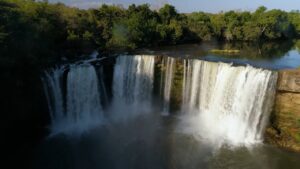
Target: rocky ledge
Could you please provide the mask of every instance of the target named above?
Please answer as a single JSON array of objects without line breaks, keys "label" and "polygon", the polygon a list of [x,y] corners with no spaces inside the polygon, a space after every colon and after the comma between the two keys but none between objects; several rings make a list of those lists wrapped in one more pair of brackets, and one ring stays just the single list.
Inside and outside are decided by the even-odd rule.
[{"label": "rocky ledge", "polygon": [[271,115],[271,121],[270,126],[267,128],[265,141],[274,145],[294,151],[300,152],[300,69],[295,70],[285,70],[279,71],[278,78],[277,90],[276,95],[274,109]]}]

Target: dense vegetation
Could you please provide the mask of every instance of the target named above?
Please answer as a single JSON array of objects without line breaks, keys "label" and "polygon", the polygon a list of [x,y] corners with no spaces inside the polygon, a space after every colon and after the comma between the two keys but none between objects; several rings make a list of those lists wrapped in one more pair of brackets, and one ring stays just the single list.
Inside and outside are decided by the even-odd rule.
[{"label": "dense vegetation", "polygon": [[100,8],[85,10],[69,7],[61,3],[51,4],[45,1],[23,0],[0,0],[0,50],[4,51],[15,52],[24,55],[46,55],[51,55],[51,52],[64,51],[81,52],[90,49],[98,48],[103,50],[132,49],[140,47],[182,43],[208,40],[231,41],[262,41],[269,40],[288,39],[296,37],[300,32],[300,11],[287,12],[279,10],[268,10],[264,7],[260,7],[254,12],[243,12],[231,11],[223,13],[213,14],[200,12],[196,12],[189,14],[179,14],[174,7],[170,5],[166,5],[158,10],[151,10],[147,4],[138,6],[132,5],[127,9],[117,6],[102,5]]}]

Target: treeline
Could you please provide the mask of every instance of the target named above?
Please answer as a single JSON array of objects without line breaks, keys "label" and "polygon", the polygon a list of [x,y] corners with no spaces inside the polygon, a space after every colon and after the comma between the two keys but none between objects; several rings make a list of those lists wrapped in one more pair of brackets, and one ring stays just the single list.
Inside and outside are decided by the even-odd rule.
[{"label": "treeline", "polygon": [[30,0],[0,0],[0,49],[17,49],[23,53],[29,51],[70,50],[80,51],[91,48],[108,49],[132,49],[140,47],[173,44],[211,40],[228,41],[259,41],[285,39],[295,38],[300,32],[300,15],[299,11],[289,12],[278,10],[268,10],[264,7],[259,7],[255,12],[240,12],[232,11],[215,14],[200,12],[196,12],[189,14],[178,13],[174,7],[170,5],[166,5],[158,10],[151,10],[147,4],[138,6],[132,5],[125,9],[121,7],[104,5],[98,8],[85,10],[69,7],[61,3],[53,4],[45,2]]},{"label": "treeline", "polygon": [[[246,11],[244,12],[239,12],[231,11],[223,13],[216,14],[194,13],[188,16],[189,24],[191,28],[192,32],[197,32],[198,37],[202,39],[209,40],[212,38],[216,38],[229,41],[249,41],[268,40],[287,39],[295,37],[300,30],[300,12],[295,12],[287,13],[287,12],[275,9],[267,11],[266,7],[259,7],[255,12],[251,13]],[[207,30],[205,31],[199,31],[201,30]]]}]

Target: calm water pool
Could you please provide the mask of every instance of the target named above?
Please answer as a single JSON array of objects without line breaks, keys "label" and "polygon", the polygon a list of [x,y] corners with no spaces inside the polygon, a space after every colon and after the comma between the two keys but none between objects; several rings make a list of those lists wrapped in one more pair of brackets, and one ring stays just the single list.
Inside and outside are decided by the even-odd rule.
[{"label": "calm water pool", "polygon": [[[290,41],[288,42],[272,42],[259,44],[237,43],[222,43],[204,42],[200,44],[179,45],[148,49],[138,51],[138,53],[143,54],[150,54],[165,55],[177,57],[187,57],[200,59],[209,61],[220,62],[224,62],[236,64],[243,65],[249,64],[255,67],[257,67],[275,70],[286,69],[292,69],[300,67],[300,48],[299,41]],[[216,54],[209,51],[213,49],[231,49],[240,50],[240,53],[236,54]]]},{"label": "calm water pool", "polygon": [[46,139],[40,146],[36,154],[35,167],[42,169],[81,169],[85,168],[92,169],[106,168],[115,169],[154,169],[174,169],[178,168],[193,169],[199,168],[208,169],[291,169],[298,169],[300,166],[300,154],[285,151],[263,144],[254,145],[249,147],[236,147],[224,146],[217,148],[212,145],[203,143],[191,135],[183,133],[178,130],[180,123],[180,118],[173,117],[149,116],[144,116],[121,123],[110,123],[109,127],[104,127],[96,129],[79,138],[66,137],[62,135]]}]

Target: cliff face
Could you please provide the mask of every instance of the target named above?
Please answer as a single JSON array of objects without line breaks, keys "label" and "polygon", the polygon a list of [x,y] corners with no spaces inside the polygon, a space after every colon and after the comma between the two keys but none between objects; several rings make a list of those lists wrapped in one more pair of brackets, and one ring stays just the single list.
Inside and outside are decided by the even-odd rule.
[{"label": "cliff face", "polygon": [[271,116],[271,125],[267,128],[266,137],[266,141],[269,143],[288,149],[295,151],[300,151],[300,69],[296,70],[284,70],[279,72],[278,77],[277,92],[275,102],[274,110]]}]

